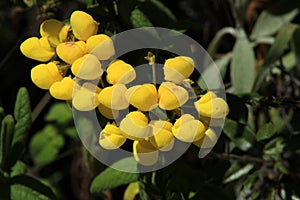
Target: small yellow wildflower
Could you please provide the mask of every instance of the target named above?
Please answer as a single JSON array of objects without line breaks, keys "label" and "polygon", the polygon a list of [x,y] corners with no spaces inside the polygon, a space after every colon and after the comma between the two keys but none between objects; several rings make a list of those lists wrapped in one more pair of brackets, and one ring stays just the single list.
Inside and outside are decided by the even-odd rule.
[{"label": "small yellow wildflower", "polygon": [[79,42],[69,42],[61,43],[57,46],[56,51],[57,55],[64,61],[69,64],[71,64],[76,60],[81,57],[87,54],[87,50],[85,42],[81,41],[77,41]]},{"label": "small yellow wildflower", "polygon": [[154,147],[161,151],[168,151],[172,149],[174,144],[174,135],[171,133],[173,124],[167,121],[157,120],[155,120],[148,123],[152,126],[153,130],[153,136],[149,138],[149,140]]},{"label": "small yellow wildflower", "polygon": [[118,110],[114,110],[105,106],[104,105],[100,103],[98,106],[98,109],[101,114],[105,117],[109,119],[114,119],[118,118],[119,114],[119,111]]},{"label": "small yellow wildflower", "polygon": [[50,60],[55,54],[54,50],[50,45],[47,38],[45,37],[43,37],[40,39],[36,37],[32,37],[27,39],[21,44],[20,49],[23,54],[24,55],[29,58],[42,62],[45,62]]},{"label": "small yellow wildflower", "polygon": [[186,79],[191,75],[194,70],[194,62],[192,58],[184,56],[177,56],[177,57],[169,59],[167,59],[164,65],[164,70],[165,80],[173,82],[177,84],[181,82],[185,79]]},{"label": "small yellow wildflower", "polygon": [[129,103],[137,108],[142,111],[149,111],[157,106],[158,98],[157,90],[153,84],[143,84],[145,85],[140,85],[134,86],[130,88],[126,91],[125,96]]},{"label": "small yellow wildflower", "polygon": [[78,89],[76,86],[73,90],[72,105],[78,110],[83,111],[87,111],[95,109],[99,104],[99,102],[97,96],[101,90],[101,89],[94,85],[88,82],[84,84]]},{"label": "small yellow wildflower", "polygon": [[172,129],[172,132],[176,138],[184,142],[192,142],[200,140],[203,137],[206,130],[206,128],[204,125],[201,121],[195,119],[192,115],[188,114],[184,114],[178,119],[176,121]]},{"label": "small yellow wildflower", "polygon": [[76,38],[80,40],[85,41],[90,37],[96,34],[98,30],[98,23],[88,14],[82,11],[75,11],[71,14],[70,21],[72,27],[73,33]]},{"label": "small yellow wildflower", "polygon": [[54,98],[62,100],[71,100],[72,98],[73,89],[75,84],[74,80],[72,78],[68,77],[64,77],[61,81],[53,83],[50,88],[50,93]]},{"label": "small yellow wildflower", "polygon": [[47,37],[52,47],[56,47],[60,42],[59,38],[59,34],[61,30],[64,26],[64,23],[58,20],[54,19],[47,19],[49,20],[45,20],[40,26],[40,33],[42,37]]},{"label": "small yellow wildflower", "polygon": [[205,135],[204,137],[197,141],[196,141],[192,143],[200,148],[211,148],[217,143],[218,137],[214,130],[210,128],[209,128],[205,131]]},{"label": "small yellow wildflower", "polygon": [[33,68],[32,67],[31,74],[31,78],[34,84],[38,86],[39,88],[44,89],[49,89],[54,82],[61,81],[63,78],[61,74],[60,74],[58,69],[55,63],[51,62],[47,64],[40,64]]},{"label": "small yellow wildflower", "polygon": [[93,80],[99,78],[103,73],[103,69],[102,69],[100,61],[97,58],[97,57],[91,54],[87,54],[83,56],[74,61],[71,68],[72,73],[77,77],[78,77],[81,79],[89,80]]},{"label": "small yellow wildflower", "polygon": [[107,69],[107,74],[106,78],[107,80],[110,84],[114,84],[118,83],[127,84],[134,80],[136,77],[136,73],[133,67],[130,65],[121,60],[116,60],[109,64],[109,65]]},{"label": "small yellow wildflower", "polygon": [[99,35],[94,35],[88,38],[86,42],[87,48],[89,53],[94,54],[100,60],[107,60],[112,57],[115,53],[115,50],[114,45],[112,39],[108,36],[104,34],[97,34]]},{"label": "small yellow wildflower", "polygon": [[123,84],[115,84],[115,85],[104,88],[99,94],[98,97],[99,102],[105,106],[111,109],[116,110],[121,110],[126,108],[130,105],[129,104],[125,97],[125,93],[127,89],[125,85]]},{"label": "small yellow wildflower", "polygon": [[135,160],[141,164],[145,166],[150,166],[155,164],[158,160],[159,151],[157,151],[155,147],[150,143],[150,141],[145,140],[141,140],[137,141],[136,139],[133,144],[133,152]]},{"label": "small yellow wildflower", "polygon": [[99,144],[105,149],[111,150],[119,148],[121,146],[125,143],[127,138],[124,136],[122,131],[116,126],[112,124],[107,124],[104,129],[100,132],[99,139]]},{"label": "small yellow wildflower", "polygon": [[162,109],[169,110],[173,110],[181,106],[185,103],[186,103],[189,97],[188,92],[182,87],[175,84],[171,82],[163,82],[160,86],[158,90],[159,101],[159,105]]}]

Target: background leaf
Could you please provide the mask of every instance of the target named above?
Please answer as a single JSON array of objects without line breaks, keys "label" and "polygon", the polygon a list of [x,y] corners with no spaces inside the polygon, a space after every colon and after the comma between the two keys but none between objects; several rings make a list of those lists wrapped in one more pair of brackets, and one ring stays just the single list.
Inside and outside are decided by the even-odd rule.
[{"label": "background leaf", "polygon": [[276,135],[276,131],[274,125],[272,123],[268,123],[266,124],[260,128],[258,132],[257,133],[256,137],[257,141],[260,141],[271,138],[275,133]]},{"label": "background leaf", "polygon": [[68,122],[73,119],[72,111],[70,107],[64,102],[59,102],[61,103],[57,103],[52,106],[51,107],[49,111],[45,117],[45,120],[49,122],[56,122],[59,124],[63,124]]},{"label": "background leaf", "polygon": [[255,79],[255,58],[253,50],[244,32],[245,31],[241,31],[240,36],[237,40],[234,46],[233,53],[233,55],[231,63],[231,74],[230,72],[232,84],[235,93],[247,93],[251,92]]},{"label": "background leaf", "polygon": [[228,183],[239,179],[247,174],[253,169],[254,165],[252,164],[249,164],[245,165],[245,166],[238,169],[238,170],[231,174],[226,178],[225,177],[224,183]]},{"label": "background leaf", "polygon": [[135,28],[146,27],[153,27],[153,25],[146,15],[139,9],[137,8],[135,8],[131,13],[130,19],[133,27]]},{"label": "background leaf", "polygon": [[35,163],[38,164],[46,164],[54,160],[56,157],[59,151],[63,146],[64,144],[64,140],[63,136],[59,134],[57,129],[53,126],[48,124],[45,128],[38,132],[36,134],[32,139],[30,143],[30,152]]},{"label": "background leaf", "polygon": [[10,157],[11,143],[12,143],[14,128],[14,120],[12,116],[11,115],[7,115],[2,121],[1,125],[0,140],[0,167],[5,171],[9,170],[8,160]]}]

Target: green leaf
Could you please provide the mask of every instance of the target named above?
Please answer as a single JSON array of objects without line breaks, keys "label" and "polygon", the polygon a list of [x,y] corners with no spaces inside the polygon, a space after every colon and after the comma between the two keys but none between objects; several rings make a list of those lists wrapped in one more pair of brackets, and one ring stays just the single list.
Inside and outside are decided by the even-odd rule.
[{"label": "green leaf", "polygon": [[57,199],[55,195],[51,189],[47,186],[38,180],[29,176],[23,175],[20,175],[12,177],[10,181],[12,185],[12,197],[17,197],[17,199],[27,200],[38,199],[50,199],[52,200]]},{"label": "green leaf", "polygon": [[146,15],[139,9],[137,8],[135,9],[131,12],[131,14],[130,19],[133,27],[135,28],[146,27],[153,27],[153,25]]},{"label": "green leaf", "polygon": [[20,88],[17,94],[16,102],[15,103],[14,114],[16,121],[15,129],[13,137],[12,145],[11,156],[9,163],[10,166],[13,166],[18,159],[22,156],[25,149],[27,134],[31,126],[31,111],[29,95],[26,89],[27,88],[21,87],[23,88]]},{"label": "green leaf", "polygon": [[224,132],[238,148],[244,151],[246,151],[253,147],[253,146],[255,142],[255,135],[253,131],[247,126],[245,125],[229,119],[225,119],[224,128],[223,130]]},{"label": "green leaf", "polygon": [[23,174],[25,174],[27,171],[26,165],[22,162],[21,161],[17,161],[15,165],[12,167],[11,171],[10,176],[15,176]]},{"label": "green leaf", "polygon": [[216,53],[218,49],[219,45],[221,41],[225,35],[229,34],[236,37],[236,29],[232,27],[225,27],[221,29],[217,32],[217,33],[213,39],[210,43],[208,47],[208,50],[207,50],[210,56],[213,57]]},{"label": "green leaf", "polygon": [[256,91],[257,90],[264,79],[264,75],[266,70],[268,70],[270,65],[277,61],[282,55],[286,49],[286,48],[294,33],[297,30],[298,26],[290,24],[288,24],[281,28],[281,29],[277,35],[274,43],[271,47],[266,56],[263,64],[260,68],[257,76],[255,82],[254,90]]},{"label": "green leaf", "polygon": [[257,141],[260,141],[271,138],[272,136],[276,134],[276,131],[274,125],[272,123],[268,123],[266,124],[259,129],[256,136]]},{"label": "green leaf", "polygon": [[292,40],[293,50],[293,52],[295,56],[296,62],[297,60],[297,66],[299,70],[300,68],[300,28],[297,28],[295,32],[294,33]]},{"label": "green leaf", "polygon": [[72,115],[72,111],[70,107],[64,102],[59,102],[61,103],[57,103],[52,106],[49,111],[45,117],[45,120],[49,122],[53,122],[53,121],[58,123],[59,124],[64,124],[72,120],[73,116]]},{"label": "green leaf", "polygon": [[[91,193],[97,195],[101,195],[102,191],[106,189],[114,188],[119,186],[131,183],[137,181],[139,177],[139,173],[131,173],[120,171],[110,167],[106,169],[101,173],[92,181],[90,189]],[[122,166],[126,167],[126,159],[123,160],[125,161],[119,161],[119,165],[117,162],[118,167]]]},{"label": "green leaf", "polygon": [[252,164],[248,164],[244,166],[245,167],[240,168],[229,176],[224,180],[224,183],[228,183],[239,179],[247,174],[253,169],[254,165]]},{"label": "green leaf", "polygon": [[265,10],[260,15],[255,25],[251,34],[250,38],[253,39],[260,37],[267,36],[271,35],[275,33],[286,23],[290,22],[298,13],[298,9],[295,9],[283,15],[274,15]]},{"label": "green leaf", "polygon": [[49,163],[55,159],[60,149],[63,147],[64,143],[64,139],[62,135],[58,134],[58,130],[53,126],[48,124],[45,128],[35,134],[30,143],[30,155],[31,153],[33,159],[36,164],[45,164]]},{"label": "green leaf", "polygon": [[257,171],[255,172],[246,178],[246,179],[243,183],[241,190],[240,190],[237,198],[238,200],[253,199],[257,198],[259,195],[259,193],[257,192],[253,192],[252,189],[253,186],[259,177],[259,171]]},{"label": "green leaf", "polygon": [[230,72],[232,84],[235,93],[247,93],[251,92],[255,79],[255,59],[254,52],[248,40],[244,31],[240,31],[240,36],[237,40],[234,46],[233,53],[233,55],[231,63],[231,70]]},{"label": "green leaf", "polygon": [[8,160],[10,156],[10,153],[13,136],[14,128],[14,120],[12,116],[11,115],[7,115],[2,121],[1,125],[0,140],[0,167],[5,171],[9,170]]},{"label": "green leaf", "polygon": [[1,107],[0,108],[0,122],[4,119],[5,115],[4,109]]}]

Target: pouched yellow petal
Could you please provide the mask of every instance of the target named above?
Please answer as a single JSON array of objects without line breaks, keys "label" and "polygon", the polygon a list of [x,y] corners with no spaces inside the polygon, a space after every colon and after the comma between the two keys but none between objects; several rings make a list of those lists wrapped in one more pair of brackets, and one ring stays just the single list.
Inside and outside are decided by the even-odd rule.
[{"label": "pouched yellow petal", "polygon": [[81,79],[89,80],[93,80],[99,78],[103,73],[103,69],[102,69],[100,61],[97,58],[97,57],[91,54],[87,54],[83,56],[74,61],[71,68],[72,73],[77,77],[78,77]]},{"label": "pouched yellow petal", "polygon": [[168,151],[172,149],[174,144],[174,136],[171,131],[172,129],[172,125],[171,123],[167,121],[158,120],[156,121],[151,121],[149,124],[152,126],[153,130],[153,136],[149,138],[150,141],[153,146],[158,149],[162,151]]},{"label": "pouched yellow petal", "polygon": [[218,97],[219,98],[215,98],[207,102],[203,103],[199,103],[200,100],[199,100],[194,103],[195,107],[199,114],[206,117],[215,118],[225,118],[229,111],[229,108],[227,104],[223,99]]},{"label": "pouched yellow petal", "polygon": [[71,100],[72,98],[73,89],[75,84],[74,80],[69,77],[64,77],[61,81],[53,83],[49,90],[51,95],[55,98],[57,99],[64,100]]},{"label": "pouched yellow petal", "polygon": [[217,98],[217,95],[213,92],[209,91],[205,94],[197,101],[199,105],[200,104],[205,103],[211,101],[213,99]]},{"label": "pouched yellow petal", "polygon": [[125,93],[127,89],[125,85],[121,84],[115,84],[115,85],[104,88],[99,94],[98,97],[99,102],[105,106],[114,110],[121,110],[126,108],[130,105],[129,104],[125,97]]},{"label": "pouched yellow petal", "polygon": [[62,42],[67,42],[68,40],[68,34],[71,29],[71,26],[67,25],[64,25],[61,29],[58,36],[59,40],[59,42],[64,43]]},{"label": "pouched yellow petal", "polygon": [[135,160],[141,164],[145,166],[149,166],[153,165],[158,161],[158,157],[159,153],[152,144],[148,141],[144,140],[139,140],[141,141],[134,141],[133,146],[133,152]]},{"label": "pouched yellow petal", "polygon": [[206,130],[206,128],[201,121],[195,119],[192,115],[188,114],[184,114],[178,119],[176,121],[172,129],[172,132],[176,138],[184,142],[191,142],[199,140],[203,137]]},{"label": "pouched yellow petal", "polygon": [[104,34],[97,34],[99,35],[94,35],[88,38],[86,42],[88,50],[88,52],[95,55],[100,60],[107,60],[115,54],[115,50],[114,45],[112,39],[108,36]]},{"label": "pouched yellow petal", "polygon": [[89,111],[95,109],[99,104],[98,98],[97,97],[97,93],[91,91],[83,88],[78,89],[80,90],[74,90],[73,93],[72,104],[77,110],[84,111]]},{"label": "pouched yellow petal", "polygon": [[109,83],[112,84],[120,83],[127,84],[134,80],[136,77],[136,73],[133,67],[130,65],[121,60],[115,60],[108,66],[107,70],[107,74],[106,78]]},{"label": "pouched yellow petal", "polygon": [[40,45],[45,49],[51,52],[53,51],[53,46],[52,48],[47,37],[42,37],[38,40],[40,40]]},{"label": "pouched yellow petal", "polygon": [[211,148],[217,143],[218,137],[214,130],[210,128],[208,128],[205,132],[205,136],[201,139],[197,141],[196,141],[192,143],[200,148]]},{"label": "pouched yellow petal", "polygon": [[41,41],[36,37],[31,37],[26,40],[20,45],[20,49],[23,54],[24,55],[29,58],[42,62],[44,62],[48,61],[53,57],[55,53],[53,49],[49,50],[49,48],[45,48],[45,41],[42,41],[43,44],[41,44]]},{"label": "pouched yellow petal", "polygon": [[125,143],[127,138],[123,135],[122,131],[116,126],[111,124],[107,124],[104,129],[100,132],[99,139],[99,144],[105,149],[111,150],[116,149],[120,147]]},{"label": "pouched yellow petal", "polygon": [[149,111],[156,107],[157,106],[158,98],[157,90],[153,84],[143,84],[145,85],[140,85],[134,86],[130,88],[126,91],[125,96],[127,100],[129,103],[137,108],[142,111]]},{"label": "pouched yellow petal", "polygon": [[59,38],[59,34],[61,30],[64,26],[64,23],[58,20],[54,19],[47,19],[49,20],[45,20],[40,26],[40,32],[41,36],[46,37],[48,37],[50,43],[52,47],[55,47],[60,43]]},{"label": "pouched yellow petal", "polygon": [[183,87],[175,85],[174,83],[168,82],[163,82],[160,86],[158,90],[159,100],[159,105],[162,109],[169,110],[173,110],[181,106],[185,103],[186,103],[189,97],[188,93]]},{"label": "pouched yellow petal", "polygon": [[47,64],[42,64],[38,65],[31,70],[31,78],[34,84],[38,86],[39,88],[44,89],[49,89],[52,84],[63,79],[62,75],[60,74],[58,69],[55,63],[51,62]]},{"label": "pouched yellow petal", "polygon": [[92,16],[82,11],[75,11],[71,14],[70,21],[74,35],[77,39],[85,41],[90,37],[96,34],[98,30],[98,24],[92,17]]},{"label": "pouched yellow petal", "polygon": [[69,42],[61,43],[57,46],[56,51],[58,56],[64,61],[69,64],[72,64],[74,61],[83,56],[87,53],[87,48],[86,50],[85,42],[81,41],[77,41],[79,42]]},{"label": "pouched yellow petal", "polygon": [[119,114],[119,111],[117,110],[113,110],[107,107],[102,104],[99,104],[98,107],[99,112],[105,117],[109,119],[114,119],[118,118]]},{"label": "pouched yellow petal", "polygon": [[167,59],[164,65],[164,70],[165,80],[173,82],[178,84],[179,83],[190,76],[194,70],[194,62],[190,57],[182,56],[178,56],[178,57]]},{"label": "pouched yellow petal", "polygon": [[147,137],[153,136],[152,135],[152,128],[153,127],[149,126],[147,117],[141,112],[137,111],[133,111],[126,115],[126,117],[122,120],[120,124],[120,128],[129,139],[136,140],[141,140]]},{"label": "pouched yellow petal", "polygon": [[209,126],[214,127],[221,127],[225,124],[224,123],[225,118],[213,118],[202,116],[200,116],[200,119],[208,128]]}]

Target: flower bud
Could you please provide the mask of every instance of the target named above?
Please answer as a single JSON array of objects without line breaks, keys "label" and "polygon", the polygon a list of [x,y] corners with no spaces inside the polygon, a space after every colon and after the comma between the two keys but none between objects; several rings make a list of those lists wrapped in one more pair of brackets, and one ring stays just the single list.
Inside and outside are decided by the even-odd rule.
[{"label": "flower bud", "polygon": [[87,53],[86,45],[85,42],[81,41],[77,41],[79,42],[69,42],[61,43],[57,46],[56,51],[58,56],[65,62],[69,64],[72,64],[74,61],[83,56]]},{"label": "flower bud", "polygon": [[167,59],[164,65],[164,70],[165,80],[173,82],[177,84],[181,82],[185,79],[189,77],[192,73],[194,69],[194,62],[190,57],[182,56],[178,56],[178,57]]},{"label": "flower bud", "polygon": [[195,119],[192,115],[188,114],[184,114],[178,119],[176,121],[172,129],[172,132],[176,138],[184,142],[191,142],[199,140],[203,137],[206,130],[206,128],[201,121]]},{"label": "flower bud", "polygon": [[70,29],[71,31],[71,26],[67,25],[64,25],[61,29],[58,36],[59,40],[60,43],[67,42],[68,40],[68,36]]},{"label": "flower bud", "polygon": [[116,149],[122,146],[125,142],[127,138],[123,135],[122,131],[116,126],[112,124],[107,124],[104,129],[100,132],[99,139],[99,145],[105,149],[111,150]]},{"label": "flower bud", "polygon": [[156,149],[149,141],[144,140],[140,140],[138,141],[134,141],[133,146],[133,152],[135,160],[141,164],[145,166],[149,166],[153,165],[158,161],[158,157],[159,153]]},{"label": "flower bud", "polygon": [[86,42],[87,46],[88,52],[96,56],[100,60],[107,60],[115,54],[115,51],[113,42],[110,37],[104,34],[97,34],[99,35],[94,35],[88,38]]},{"label": "flower bud", "polygon": [[70,18],[70,22],[72,27],[73,33],[76,38],[80,40],[85,41],[90,37],[96,34],[98,30],[98,23],[88,14],[82,11],[74,11],[71,16]]},{"label": "flower bud", "polygon": [[98,97],[99,102],[105,106],[111,109],[116,110],[121,110],[126,108],[130,105],[129,104],[125,97],[125,93],[127,89],[125,85],[121,84],[115,84],[115,85],[104,88],[99,94]]},{"label": "flower bud", "polygon": [[217,97],[214,93],[210,92],[209,92],[206,94],[197,101],[194,104],[196,109],[201,116],[212,118],[225,118],[229,111],[229,109],[227,103],[221,98]]},{"label": "flower bud", "polygon": [[42,62],[44,62],[48,61],[53,57],[55,53],[53,48],[51,48],[51,47],[47,39],[48,38],[43,38],[39,39],[36,37],[31,37],[26,40],[21,44],[20,49],[23,55],[24,55],[29,58]]},{"label": "flower bud", "polygon": [[42,64],[38,65],[31,70],[31,78],[34,84],[38,86],[39,88],[44,89],[49,89],[54,82],[61,81],[63,78],[61,74],[60,74],[58,69],[55,63],[51,62],[47,64]]},{"label": "flower bud", "polygon": [[175,85],[174,83],[168,82],[163,82],[160,86],[158,90],[159,101],[159,105],[162,109],[169,110],[173,110],[181,106],[185,103],[186,103],[189,97],[188,93],[183,87]]},{"label": "flower bud", "polygon": [[143,84],[145,85],[140,85],[134,86],[130,88],[126,91],[125,96],[129,103],[137,108],[142,111],[149,111],[157,106],[158,98],[157,90],[153,84]]},{"label": "flower bud", "polygon": [[40,26],[40,33],[42,37],[47,37],[52,47],[55,47],[60,43],[59,38],[59,34],[61,30],[64,26],[64,23],[58,20],[54,19],[47,19],[49,20],[45,20]]},{"label": "flower bud", "polygon": [[196,141],[192,143],[200,148],[211,148],[217,143],[218,137],[214,130],[210,128],[208,128],[205,132],[205,133],[204,137],[197,141]]},{"label": "flower bud", "polygon": [[127,84],[134,80],[136,77],[136,73],[133,67],[130,65],[121,60],[116,60],[111,63],[110,64],[107,69],[107,74],[106,78],[107,80],[110,84],[114,84],[118,83]]},{"label": "flower bud", "polygon": [[155,121],[157,120],[153,121],[151,121],[150,124],[152,127],[153,132],[153,136],[149,138],[149,140],[153,146],[159,150],[164,151],[168,151],[172,149],[174,144],[174,137],[171,131],[173,126],[170,122],[166,121],[159,120]]},{"label": "flower bud", "polygon": [[72,78],[68,77],[64,77],[61,81],[53,83],[50,88],[50,94],[55,98],[61,100],[71,100],[72,98],[73,89],[75,84],[74,80]]},{"label": "flower bud", "polygon": [[129,139],[136,140],[141,140],[146,138],[147,137],[152,136],[152,129],[148,124],[148,120],[146,116],[141,112],[137,111],[133,111],[126,115],[126,117],[122,120],[120,124],[120,128]]},{"label": "flower bud", "polygon": [[81,79],[89,80],[93,80],[99,78],[103,73],[103,69],[102,69],[100,61],[97,58],[97,57],[91,54],[87,54],[83,56],[74,61],[71,68],[72,73],[77,77],[78,77]]}]

